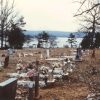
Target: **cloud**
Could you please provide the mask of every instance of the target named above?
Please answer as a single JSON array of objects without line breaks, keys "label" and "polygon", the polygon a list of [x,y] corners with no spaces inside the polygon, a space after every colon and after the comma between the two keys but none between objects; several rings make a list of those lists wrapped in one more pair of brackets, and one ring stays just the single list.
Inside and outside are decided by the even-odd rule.
[{"label": "cloud", "polygon": [[26,26],[27,29],[36,30],[42,30],[40,29],[47,30],[57,30],[70,31],[70,29],[76,30],[75,29],[75,27],[77,23],[73,22],[74,21],[73,14],[75,12],[75,8],[72,3],[72,0],[16,0],[16,8],[20,13],[21,14],[25,17],[26,23],[27,23]]}]

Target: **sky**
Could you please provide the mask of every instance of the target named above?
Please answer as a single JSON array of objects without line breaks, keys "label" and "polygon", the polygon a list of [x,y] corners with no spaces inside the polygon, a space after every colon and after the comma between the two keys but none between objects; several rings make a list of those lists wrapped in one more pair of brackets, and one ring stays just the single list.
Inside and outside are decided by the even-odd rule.
[{"label": "sky", "polygon": [[26,23],[25,28],[28,30],[41,30],[58,31],[66,31],[68,32],[77,31],[79,27],[77,19],[74,17],[73,17],[75,13],[76,13],[79,6],[73,1],[75,0],[15,0],[15,6],[16,10],[20,15],[24,16],[24,19]]}]

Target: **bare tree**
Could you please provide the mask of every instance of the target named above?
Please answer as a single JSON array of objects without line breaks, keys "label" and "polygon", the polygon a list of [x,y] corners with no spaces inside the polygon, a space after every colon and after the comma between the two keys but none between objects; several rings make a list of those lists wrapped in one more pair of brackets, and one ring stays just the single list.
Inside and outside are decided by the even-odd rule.
[{"label": "bare tree", "polygon": [[[79,0],[79,2],[77,1],[79,4],[80,2],[80,7],[79,8],[74,16],[78,16],[84,14],[84,13],[88,13],[97,7],[100,7],[100,0]],[[84,5],[88,5],[90,2],[94,4],[93,5],[87,9],[84,9],[83,11]]]},{"label": "bare tree", "polygon": [[0,7],[1,5],[0,12],[0,29],[1,43],[1,48],[5,47],[4,46],[4,41],[6,41],[7,33],[7,32],[11,27],[12,23],[17,15],[17,14],[14,13],[14,0],[12,0],[12,2],[8,0],[0,0]]},{"label": "bare tree", "polygon": [[[90,37],[92,41],[90,44],[91,46],[90,47],[94,48],[95,44],[95,41],[96,33],[100,31],[99,29],[100,25],[100,7],[98,6],[96,7],[88,12],[89,13],[85,13],[85,12],[79,15],[78,17],[80,17],[82,22],[81,26],[82,24],[82,31],[84,31],[88,33],[87,35],[90,34],[88,35],[92,37]],[[84,8],[87,9],[91,8],[94,4],[94,2],[89,1],[87,5],[84,5]]]}]

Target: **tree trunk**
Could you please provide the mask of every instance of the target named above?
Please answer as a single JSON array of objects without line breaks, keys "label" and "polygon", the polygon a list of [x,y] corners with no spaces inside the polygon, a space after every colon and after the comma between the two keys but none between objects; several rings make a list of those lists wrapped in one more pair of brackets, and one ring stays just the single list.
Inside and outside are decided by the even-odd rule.
[{"label": "tree trunk", "polygon": [[2,24],[1,33],[1,50],[3,48],[3,44],[4,38],[3,26]]}]

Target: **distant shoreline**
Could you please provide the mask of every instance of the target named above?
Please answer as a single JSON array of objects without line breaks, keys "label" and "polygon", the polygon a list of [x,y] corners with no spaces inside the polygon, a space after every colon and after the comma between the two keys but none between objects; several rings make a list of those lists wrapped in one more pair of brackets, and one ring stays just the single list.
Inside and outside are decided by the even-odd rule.
[{"label": "distant shoreline", "polygon": [[[71,45],[67,42],[68,38],[69,37],[57,37],[57,39],[55,40],[57,43],[57,47],[61,48],[65,46],[66,45],[70,46]],[[38,41],[37,41],[35,37],[35,39],[33,38],[31,42],[29,44],[25,43],[24,46],[24,47],[33,46],[34,44],[37,45]],[[76,38],[77,43],[76,44],[78,47],[83,38]]]},{"label": "distant shoreline", "polygon": [[[56,37],[70,37],[68,36],[72,33],[74,34],[76,38],[83,38],[84,37],[84,33],[83,32],[70,32],[56,31],[46,31],[48,34]],[[35,36],[42,32],[43,31],[25,31],[24,34],[27,35]]]}]

